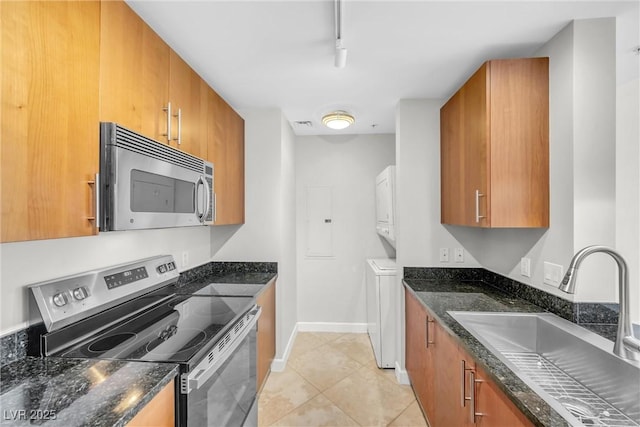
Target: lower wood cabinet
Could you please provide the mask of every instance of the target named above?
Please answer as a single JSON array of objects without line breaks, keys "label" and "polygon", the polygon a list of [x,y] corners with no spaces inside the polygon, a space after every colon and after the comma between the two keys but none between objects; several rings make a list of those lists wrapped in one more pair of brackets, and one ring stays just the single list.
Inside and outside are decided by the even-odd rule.
[{"label": "lower wood cabinet", "polygon": [[258,319],[257,342],[257,390],[260,391],[270,370],[271,364],[275,356],[275,351],[276,303],[276,283],[274,281],[259,295],[256,302],[262,309],[261,317]]},{"label": "lower wood cabinet", "polygon": [[147,427],[151,426],[158,427],[173,427],[175,424],[175,390],[174,381],[171,381],[127,424],[127,427]]},{"label": "lower wood cabinet", "polygon": [[533,425],[500,390],[483,369],[476,365],[475,360],[465,352],[441,325],[437,322],[432,314],[409,290],[405,288],[406,350],[406,368],[417,399],[431,427],[478,427],[516,427]]}]

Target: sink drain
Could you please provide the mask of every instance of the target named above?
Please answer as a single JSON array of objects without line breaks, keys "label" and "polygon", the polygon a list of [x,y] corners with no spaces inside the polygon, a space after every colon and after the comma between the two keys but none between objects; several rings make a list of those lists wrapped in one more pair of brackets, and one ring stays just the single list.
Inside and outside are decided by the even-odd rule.
[{"label": "sink drain", "polygon": [[599,418],[600,415],[591,408],[590,405],[580,399],[568,396],[561,396],[556,399],[572,414],[581,421],[580,422],[586,426],[603,426],[606,425],[602,423]]}]

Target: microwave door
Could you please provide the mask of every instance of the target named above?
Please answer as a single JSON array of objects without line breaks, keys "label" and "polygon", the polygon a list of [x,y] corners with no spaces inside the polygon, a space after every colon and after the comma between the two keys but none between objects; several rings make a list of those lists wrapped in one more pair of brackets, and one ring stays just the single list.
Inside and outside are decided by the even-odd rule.
[{"label": "microwave door", "polygon": [[112,222],[114,230],[142,229],[200,225],[200,221],[196,214],[196,208],[198,187],[201,176],[197,172],[126,150],[118,148],[116,152],[117,158],[117,170],[115,174],[118,178],[115,184],[114,194],[116,210]]}]

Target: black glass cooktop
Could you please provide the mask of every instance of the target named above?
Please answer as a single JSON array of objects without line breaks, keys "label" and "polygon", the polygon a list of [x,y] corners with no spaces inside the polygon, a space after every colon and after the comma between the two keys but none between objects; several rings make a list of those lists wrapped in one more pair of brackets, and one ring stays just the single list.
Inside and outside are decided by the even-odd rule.
[{"label": "black glass cooktop", "polygon": [[230,326],[253,306],[253,299],[249,297],[203,297],[183,295],[177,295],[107,330],[55,356],[69,357],[115,359],[181,363],[191,361],[200,351],[208,351]]}]

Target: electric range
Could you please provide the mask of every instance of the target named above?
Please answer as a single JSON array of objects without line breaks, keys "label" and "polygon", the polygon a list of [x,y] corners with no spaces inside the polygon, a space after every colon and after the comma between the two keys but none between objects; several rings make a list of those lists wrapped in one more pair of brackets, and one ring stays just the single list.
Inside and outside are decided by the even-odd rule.
[{"label": "electric range", "polygon": [[180,277],[172,256],[159,256],[31,285],[31,294],[46,329],[40,336],[40,354],[50,357],[109,359],[168,363],[177,363],[180,367],[180,375],[176,385],[176,425],[183,426],[224,425],[257,425],[256,380],[256,323],[261,311],[251,296],[189,295],[176,294],[171,287]]}]

